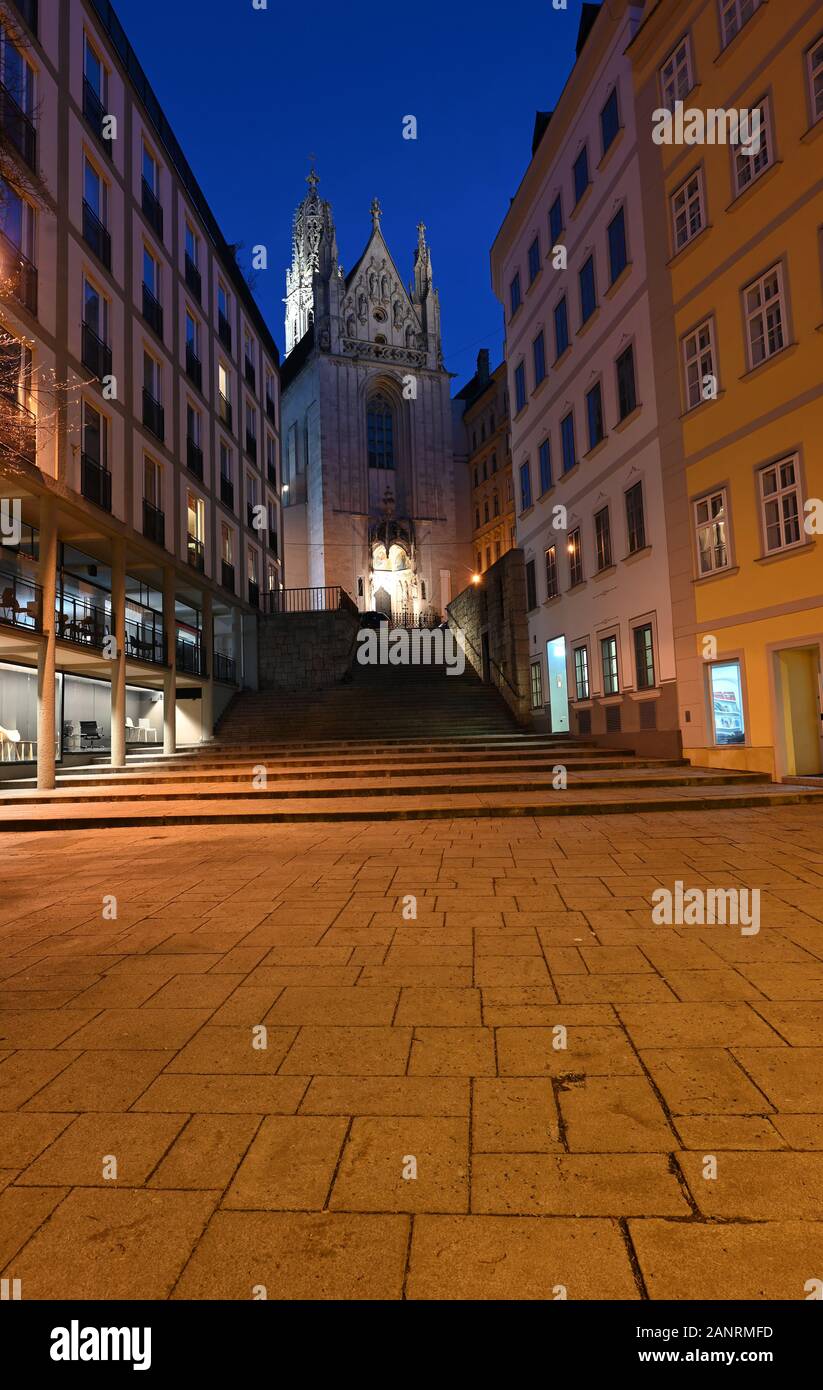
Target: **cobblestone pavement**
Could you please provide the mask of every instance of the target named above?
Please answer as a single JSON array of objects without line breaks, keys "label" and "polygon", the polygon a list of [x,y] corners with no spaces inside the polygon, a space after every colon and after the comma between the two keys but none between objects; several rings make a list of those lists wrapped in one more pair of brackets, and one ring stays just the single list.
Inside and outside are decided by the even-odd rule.
[{"label": "cobblestone pavement", "polygon": [[[538,1298],[803,1298],[806,1281],[823,1277],[823,812],[809,806],[548,820],[425,822],[113,829],[1,836],[0,971],[0,1273],[22,1280],[23,1298],[254,1298],[411,1299]],[[680,881],[688,889],[760,890],[760,932],[746,936],[738,925],[655,925],[651,895]]]}]

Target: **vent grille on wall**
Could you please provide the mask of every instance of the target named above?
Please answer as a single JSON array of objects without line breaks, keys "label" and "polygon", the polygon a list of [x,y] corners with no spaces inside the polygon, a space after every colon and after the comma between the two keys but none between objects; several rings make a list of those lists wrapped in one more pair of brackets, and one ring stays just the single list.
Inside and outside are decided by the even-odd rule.
[{"label": "vent grille on wall", "polygon": [[621,733],[621,707],[617,705],[614,706],[607,706],[606,711],[606,733]]},{"label": "vent grille on wall", "polygon": [[591,711],[579,711],[577,715],[578,731],[581,736],[587,736],[591,734]]},{"label": "vent grille on wall", "polygon": [[656,730],[657,726],[657,703],[654,699],[650,701],[645,701],[640,704],[640,728],[643,730]]}]

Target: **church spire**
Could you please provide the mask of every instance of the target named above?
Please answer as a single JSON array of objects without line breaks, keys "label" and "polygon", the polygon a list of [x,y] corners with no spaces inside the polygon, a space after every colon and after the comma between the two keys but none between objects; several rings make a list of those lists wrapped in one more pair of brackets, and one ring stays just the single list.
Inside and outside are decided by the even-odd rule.
[{"label": "church spire", "polygon": [[285,329],[287,355],[291,352],[320,315],[326,311],[322,282],[328,282],[337,267],[337,244],[331,205],[320,197],[318,190],[320,180],[312,157],[311,168],[306,180],[308,192],[296,211],[293,226],[293,256],[291,269],[287,272]]}]

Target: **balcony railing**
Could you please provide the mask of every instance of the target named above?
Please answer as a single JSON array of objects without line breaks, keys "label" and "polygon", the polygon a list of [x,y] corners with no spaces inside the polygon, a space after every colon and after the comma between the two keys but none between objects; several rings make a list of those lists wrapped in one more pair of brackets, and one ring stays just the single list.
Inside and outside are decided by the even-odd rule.
[{"label": "balcony railing", "polygon": [[165,545],[165,513],[146,499],[143,500],[143,535],[149,540],[162,547]]},{"label": "balcony railing", "polygon": [[233,429],[233,409],[231,401],[221,392],[219,392],[218,401],[218,412],[221,420],[230,431]]},{"label": "balcony railing", "polygon": [[178,670],[188,674],[205,678],[207,670],[203,652],[199,643],[188,641],[178,636],[176,644],[176,662]]},{"label": "balcony railing", "polygon": [[102,651],[108,638],[113,636],[110,616],[102,609],[97,607],[87,599],[60,592],[57,597],[56,608],[56,635],[59,639]]},{"label": "balcony railing", "polygon": [[234,565],[223,559],[222,564],[222,573],[221,578],[222,586],[233,594],[236,592],[236,577]]},{"label": "balcony railing", "polygon": [[222,344],[230,354],[232,350],[232,330],[230,322],[222,311],[218,311],[218,335]]},{"label": "balcony railing", "polygon": [[187,287],[200,303],[202,303],[202,277],[199,269],[192,259],[188,252],[185,253],[185,279]]},{"label": "balcony railing", "polygon": [[33,632],[42,632],[42,588],[24,575],[4,571],[0,571],[0,623]]},{"label": "balcony railing", "polygon": [[112,507],[112,482],[110,472],[87,454],[81,453],[81,491],[83,497],[107,513],[111,513]]},{"label": "balcony railing", "polygon": [[269,462],[267,465],[267,476],[269,484],[276,489],[277,487],[277,472],[276,465]]},{"label": "balcony railing", "polygon": [[213,673],[216,680],[229,684],[237,684],[236,668],[236,660],[222,653],[215,651],[213,655]]},{"label": "balcony railing", "polygon": [[35,316],[38,312],[38,270],[5,233],[0,231],[0,261],[2,265],[2,289],[14,295],[17,300]]},{"label": "balcony railing", "polygon": [[293,589],[271,590],[266,593],[266,610],[271,613],[324,612],[345,610],[357,615],[357,607],[348,593],[338,586],[325,586],[323,587],[308,587]]},{"label": "balcony railing", "polygon": [[276,558],[279,554],[278,545],[278,537],[276,531],[270,530],[267,534],[267,547]]},{"label": "balcony railing", "polygon": [[234,509],[234,486],[232,481],[221,473],[220,482],[220,494],[221,502],[233,511]]},{"label": "balcony railing", "polygon": [[167,645],[160,615],[146,610],[145,616],[139,619],[127,617],[125,621],[126,643],[126,655],[134,659],[159,665],[167,665]]},{"label": "balcony railing", "polygon": [[164,322],[163,307],[149,287],[144,283],[142,287],[142,294],[143,302],[142,307],[144,319],[162,341]]},{"label": "balcony railing", "polygon": [[250,578],[248,579],[248,600],[250,605],[257,608],[260,608],[260,590],[258,582]]},{"label": "balcony railing", "polygon": [[245,380],[252,390],[256,391],[256,368],[254,364],[250,359],[245,358],[244,369]]},{"label": "balcony railing", "polygon": [[99,381],[112,375],[112,350],[85,321],[82,326],[82,358],[83,364]]},{"label": "balcony railing", "polygon": [[165,439],[165,415],[164,408],[145,387],[143,393],[143,423],[162,443]]},{"label": "balcony railing", "polygon": [[83,110],[84,118],[105,151],[111,157],[113,150],[113,142],[104,136],[104,122],[108,114],[102,101],[87,77],[84,77],[83,90]]},{"label": "balcony railing", "polygon": [[203,575],[205,567],[205,551],[204,542],[196,537],[189,533],[187,537],[187,554],[188,564],[199,573]]},{"label": "balcony railing", "polygon": [[21,404],[15,395],[2,391],[0,395],[0,458],[6,450],[12,457],[22,458],[32,463],[36,462],[37,440],[37,420],[35,415],[26,407]]},{"label": "balcony railing", "polygon": [[38,0],[14,0],[15,6],[32,32],[36,35],[38,31]]},{"label": "balcony railing", "polygon": [[246,454],[256,463],[258,446],[256,436],[247,429],[245,439]]},{"label": "balcony railing", "polygon": [[164,231],[164,217],[163,208],[157,195],[144,176],[142,182],[142,211],[162,242]]},{"label": "balcony railing", "polygon": [[0,81],[0,128],[10,143],[33,172],[37,172],[37,131],[31,118],[21,107],[18,102],[6,86]]},{"label": "balcony railing", "polygon": [[83,234],[85,242],[96,256],[107,269],[111,269],[111,253],[112,247],[111,236],[107,229],[88,203],[84,199],[83,206]]},{"label": "balcony railing", "polygon": [[257,530],[255,515],[256,503],[247,502],[247,521],[248,529],[253,531]]},{"label": "balcony railing", "polygon": [[186,348],[186,372],[189,378],[198,390],[202,390],[202,364],[191,343],[187,343]]},{"label": "balcony railing", "polygon": [[198,479],[203,480],[204,463],[203,450],[191,436],[187,436],[187,467]]},{"label": "balcony railing", "polygon": [[272,423],[276,423],[276,408],[275,403],[271,396],[267,394],[266,397],[266,412],[267,416]]}]

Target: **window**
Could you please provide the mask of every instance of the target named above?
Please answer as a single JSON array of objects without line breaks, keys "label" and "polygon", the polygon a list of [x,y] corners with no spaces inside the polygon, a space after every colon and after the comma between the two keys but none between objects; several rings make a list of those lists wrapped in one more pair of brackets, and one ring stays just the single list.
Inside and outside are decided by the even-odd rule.
[{"label": "window", "polygon": [[368,468],[390,470],[395,468],[394,425],[393,414],[389,401],[383,396],[375,396],[369,404],[367,415],[368,455]]},{"label": "window", "polygon": [[144,456],[144,499],[158,511],[162,511],[162,466],[148,456]]},{"label": "window", "polygon": [[88,158],[84,158],[84,201],[86,205],[105,229],[108,225],[108,185]]},{"label": "window", "polygon": [[568,321],[568,309],[566,296],[564,295],[554,309],[556,358],[559,359],[568,348],[570,343]]},{"label": "window", "polygon": [[573,411],[569,413],[561,422],[561,433],[563,464],[564,473],[570,471],[577,464],[574,422]]},{"label": "window", "polygon": [[655,684],[655,676],[653,630],[651,624],[645,624],[634,629],[634,649],[637,690],[644,690],[654,689]]},{"label": "window", "polygon": [[108,342],[108,302],[90,281],[84,278],[83,287],[83,302],[84,322],[104,344]]},{"label": "window", "polygon": [[185,315],[186,333],[186,346],[195,357],[199,358],[200,327],[196,319],[187,310]]},{"label": "window", "polygon": [[558,194],[553,203],[550,209],[549,216],[549,226],[552,245],[556,245],[564,230],[561,194]]},{"label": "window", "polygon": [[527,610],[531,611],[537,607],[536,579],[535,572],[535,564],[533,560],[529,560],[526,564],[525,570],[526,576],[527,606]]},{"label": "window", "polygon": [[612,546],[611,541],[609,508],[605,507],[596,513],[594,519],[595,524],[596,560],[598,573],[612,566]]},{"label": "window", "polygon": [[540,250],[539,235],[534,240],[529,248],[528,255],[528,263],[530,284],[534,282],[541,268],[540,261]]},{"label": "window", "polygon": [[227,404],[231,405],[231,378],[226,368],[222,363],[218,363],[218,385],[219,393],[223,398]]},{"label": "window", "polygon": [[578,701],[588,700],[590,696],[588,649],[586,645],[574,648],[574,664],[576,697]]},{"label": "window", "polygon": [[628,264],[625,222],[625,210],[621,207],[608,226],[608,241],[610,276],[610,283],[614,284]]},{"label": "window", "polygon": [[521,362],[515,370],[515,393],[516,411],[518,412],[524,408],[526,404],[526,393],[525,370],[524,364]]},{"label": "window", "polygon": [[150,191],[155,197],[159,196],[160,175],[158,162],[148,147],[144,144],[143,148],[142,169],[143,177]]},{"label": "window", "polygon": [[616,363],[619,415],[620,420],[624,420],[636,409],[637,405],[633,347],[629,346],[618,358]]},{"label": "window", "polygon": [[633,554],[645,548],[646,544],[644,509],[642,483],[637,483],[625,493],[627,528],[628,550],[629,554]]},{"label": "window", "polygon": [[573,181],[575,204],[579,203],[589,185],[588,149],[585,144],[573,164]]},{"label": "window", "polygon": [[713,335],[713,323],[710,318],[683,339],[683,352],[687,408],[692,409],[711,396],[704,396],[704,386],[708,377],[716,378],[715,357]]},{"label": "window", "polygon": [[6,399],[15,402],[33,412],[32,388],[33,360],[31,349],[12,337],[8,330],[0,330],[0,395]]},{"label": "window", "polygon": [[618,644],[617,635],[613,634],[601,639],[600,646],[604,696],[619,694]]},{"label": "window", "polygon": [[580,528],[576,528],[569,532],[567,548],[569,557],[570,577],[570,588],[583,582],[583,567],[581,537]]},{"label": "window", "polygon": [[202,499],[189,490],[187,497],[188,534],[192,541],[203,543],[205,530],[205,505]]},{"label": "window", "polygon": [[193,443],[199,447],[201,443],[202,433],[202,418],[199,410],[189,401],[186,406],[187,426],[187,436]]},{"label": "window", "polygon": [[259,585],[259,557],[258,553],[253,547],[249,546],[247,552],[247,574],[250,584]]},{"label": "window", "polygon": [[784,329],[785,312],[784,308],[782,266],[776,265],[744,289],[744,303],[749,363],[750,368],[754,368],[777,353],[785,346]]},{"label": "window", "polygon": [[695,502],[694,512],[699,574],[703,576],[727,568],[729,564],[729,556],[727,536],[727,510],[725,489],[721,489]]},{"label": "window", "polygon": [[106,100],[106,93],[107,75],[106,70],[96,50],[89,39],[88,35],[84,35],[84,77],[101,103],[105,106]]},{"label": "window", "polygon": [[530,466],[528,461],[521,465],[520,470],[521,506],[521,511],[527,511],[532,505],[532,490]]},{"label": "window", "polygon": [[493,515],[496,519],[500,514],[500,507],[499,494],[495,491],[493,495]]},{"label": "window", "polygon": [[684,37],[663,65],[660,75],[662,103],[670,111],[674,111],[676,102],[684,100],[693,85],[688,37]]},{"label": "window", "polygon": [[485,551],[486,561],[486,568],[488,569],[491,565],[491,547],[487,546]]},{"label": "window", "polygon": [[82,406],[82,451],[86,458],[105,471],[109,471],[109,420],[83,399]]},{"label": "window", "polygon": [[600,114],[600,121],[602,141],[602,150],[604,156],[608,150],[619,132],[619,117],[617,89],[616,86],[610,94]]},{"label": "window", "polygon": [[196,231],[190,223],[186,220],[185,235],[185,252],[195,269],[199,269],[200,265],[200,239]]},{"label": "window", "polygon": [[675,191],[671,199],[675,252],[680,250],[704,228],[705,222],[701,171],[695,170]]},{"label": "window", "polygon": [[710,668],[710,695],[715,745],[743,744],[746,740],[744,708],[742,696],[742,681],[739,661],[713,664]]},{"label": "window", "polygon": [[533,354],[535,389],[545,378],[546,374],[545,351],[545,341],[542,329],[533,342]]},{"label": "window", "polygon": [[[757,140],[752,139],[748,145],[741,144],[733,149],[733,163],[735,191],[739,195],[754,182],[773,162],[773,142],[771,126],[771,108],[768,99],[763,99],[758,106],[753,108],[750,117],[750,134],[752,138],[757,131]],[[754,122],[759,118],[759,128]]]},{"label": "window", "polygon": [[552,599],[558,597],[559,593],[556,547],[553,545],[546,550],[545,556],[547,599]]},{"label": "window", "polygon": [[149,353],[144,351],[144,387],[148,394],[158,403],[162,403],[162,373],[160,365]]},{"label": "window", "polygon": [[488,524],[490,520],[490,512],[489,503],[488,499],[484,499],[484,524]]},{"label": "window", "polygon": [[540,489],[541,496],[544,494],[552,487],[550,442],[547,437],[541,444],[539,448],[539,467]]},{"label": "window", "polygon": [[724,47],[731,41],[743,26],[752,16],[761,0],[719,0],[722,37],[722,43]]},{"label": "window", "polygon": [[534,710],[541,709],[543,705],[542,674],[542,665],[540,661],[531,663],[531,708]]},{"label": "window", "polygon": [[143,257],[143,284],[156,301],[160,301],[160,268],[157,261],[148,248],[144,246]]},{"label": "window", "polygon": [[[35,260],[35,246],[36,214],[34,209],[4,178],[0,177],[0,228],[14,248],[21,253],[30,263]],[[15,285],[16,295],[20,272],[17,266],[12,263],[5,270],[4,278]]]},{"label": "window", "polygon": [[220,464],[220,471],[221,477],[231,484],[233,480],[233,474],[232,451],[222,439],[219,446]]},{"label": "window", "polygon": [[234,539],[232,530],[225,521],[221,521],[221,557],[224,563],[230,566],[233,565],[234,547]]},{"label": "window", "polygon": [[601,384],[599,380],[586,395],[586,403],[589,449],[593,449],[604,439],[604,428]]},{"label": "window", "polygon": [[594,261],[591,255],[584,264],[579,273],[581,313],[581,323],[585,324],[595,311],[597,306]]},{"label": "window", "polygon": [[476,555],[476,562],[475,569],[478,574],[482,571],[482,556],[479,551]]},{"label": "window", "polygon": [[519,308],[522,302],[520,276],[519,271],[512,279],[510,287],[510,295],[511,317],[513,317]]},{"label": "window", "polygon": [[808,52],[808,75],[810,90],[813,123],[823,118],[823,35]]},{"label": "window", "polygon": [[277,452],[276,443],[274,439],[270,434],[266,433],[266,455],[267,477],[272,486],[277,487]]},{"label": "window", "polygon": [[791,456],[774,465],[760,470],[759,476],[761,507],[767,554],[793,547],[803,541],[803,531],[801,516],[803,512],[796,456]]}]

